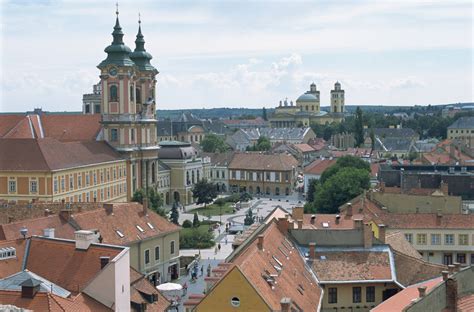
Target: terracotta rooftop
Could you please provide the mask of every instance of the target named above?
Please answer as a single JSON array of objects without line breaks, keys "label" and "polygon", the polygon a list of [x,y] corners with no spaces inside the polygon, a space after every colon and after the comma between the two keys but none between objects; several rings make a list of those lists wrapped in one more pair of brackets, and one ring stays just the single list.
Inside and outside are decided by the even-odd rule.
[{"label": "terracotta rooftop", "polygon": [[298,162],[293,156],[285,154],[265,154],[257,152],[247,152],[243,153],[235,153],[233,158],[228,167],[230,169],[257,170],[287,171],[292,170],[298,166]]},{"label": "terracotta rooftop", "polygon": [[0,240],[12,240],[22,238],[20,231],[23,227],[28,229],[28,236],[34,236],[32,235],[43,236],[44,234],[44,229],[51,228],[55,228],[55,237],[74,239],[74,235],[75,229],[67,223],[65,219],[61,218],[57,215],[50,215],[50,216],[31,219],[24,220],[7,224],[0,224]]},{"label": "terracotta rooftop", "polygon": [[418,259],[422,259],[422,257],[418,251],[406,240],[404,233],[400,232],[393,232],[395,233],[386,234],[386,238],[385,239],[387,244],[389,244],[392,248],[394,250]]},{"label": "terracotta rooftop", "polygon": [[[156,312],[167,311],[171,303],[149,282],[143,275],[132,268],[130,268],[130,280],[131,286],[130,290],[131,294],[131,302],[132,302],[138,305],[145,303],[147,308],[146,307],[146,311]],[[157,299],[156,301],[150,302],[150,300],[154,295]],[[132,311],[140,311],[135,309],[134,310],[132,306]]]},{"label": "terracotta rooftop", "polygon": [[[338,219],[336,218],[337,214],[303,214],[303,228],[314,229],[350,229],[354,228],[354,223],[353,218],[345,215],[338,215],[341,217]],[[357,216],[354,217],[357,218]]]},{"label": "terracotta rooftop", "polygon": [[458,299],[457,306],[458,312],[465,312],[474,311],[474,294],[470,294],[463,296]]},{"label": "terracotta rooftop", "polygon": [[22,261],[24,256],[25,250],[26,240],[22,239],[18,239],[16,240],[0,241],[0,249],[4,248],[8,248],[12,247],[15,248],[16,257],[7,259],[0,260],[0,279],[1,279],[14,274],[22,270]]},{"label": "terracotta rooftop", "polygon": [[381,280],[392,280],[392,278],[389,252],[385,251],[333,251],[323,252],[317,251],[312,267],[316,275],[321,282],[354,281]]},{"label": "terracotta rooftop", "polygon": [[[296,304],[302,311],[310,311],[318,307],[321,299],[322,291],[310,270],[305,264],[304,260],[296,248],[277,227],[277,223],[272,220],[259,234],[264,236],[263,245],[263,250],[259,249],[258,244],[258,239],[255,237],[246,244],[245,244],[226,260],[236,265],[273,311],[281,309],[280,302],[282,298],[287,297],[291,298],[293,304]],[[275,267],[281,268],[280,274],[274,278],[276,281],[273,288],[270,284],[264,277],[270,278],[267,273],[276,274],[277,270]]]},{"label": "terracotta rooftop", "polygon": [[447,267],[443,265],[440,265],[427,262],[421,259],[412,257],[393,250],[396,271],[397,281],[403,285],[406,286],[421,282],[428,279],[434,278],[440,276],[442,271],[447,269]]},{"label": "terracotta rooftop", "polygon": [[373,312],[380,312],[401,311],[411,303],[415,299],[419,298],[419,294],[418,287],[426,287],[426,292],[427,294],[437,285],[442,282],[442,277],[438,277],[433,279],[416,284],[411,285],[383,302],[370,311]]},{"label": "terracotta rooftop", "polygon": [[316,150],[308,144],[304,143],[300,143],[302,144],[293,144],[294,147],[298,150],[303,153],[310,152],[312,152]]},{"label": "terracotta rooftop", "polygon": [[25,268],[66,289],[74,293],[79,293],[96,275],[101,270],[100,257],[107,256],[113,259],[123,251],[123,248],[118,247],[92,244],[86,252],[75,249],[75,241],[70,241],[37,237],[31,237],[28,256],[25,260],[26,266]]},{"label": "terracotta rooftop", "polygon": [[106,162],[121,160],[120,155],[104,142],[93,141],[87,142],[61,142],[57,140],[49,138],[43,139],[0,139],[0,150],[5,151],[0,154],[0,170],[9,171],[46,171],[71,168],[81,166]]},{"label": "terracotta rooftop", "polygon": [[304,173],[307,174],[321,175],[326,169],[336,164],[337,159],[317,159],[304,168]]},{"label": "terracotta rooftop", "polygon": [[65,298],[49,293],[38,292],[32,299],[28,298],[23,298],[21,295],[21,291],[12,291],[0,290],[0,303],[6,305],[12,305],[21,308],[33,311],[49,311],[54,312],[71,311],[92,312],[113,311],[85,294],[82,293],[75,297],[71,298]]}]

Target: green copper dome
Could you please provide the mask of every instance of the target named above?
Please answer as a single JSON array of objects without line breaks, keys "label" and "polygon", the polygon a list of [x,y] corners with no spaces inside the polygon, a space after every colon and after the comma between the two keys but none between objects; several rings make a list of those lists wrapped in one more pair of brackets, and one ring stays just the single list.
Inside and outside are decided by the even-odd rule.
[{"label": "green copper dome", "polygon": [[141,31],[141,22],[139,19],[139,28],[137,36],[135,41],[136,47],[133,53],[130,54],[130,57],[137,66],[139,70],[146,71],[152,71],[157,72],[156,68],[150,64],[150,60],[152,59],[152,55],[146,51],[144,45],[145,45],[145,41]]},{"label": "green copper dome", "polygon": [[117,11],[116,23],[112,34],[113,38],[113,42],[104,50],[107,54],[107,58],[101,62],[98,66],[100,69],[106,66],[111,64],[119,66],[134,66],[134,62],[130,58],[131,49],[124,44],[123,39],[124,34],[120,25]]}]

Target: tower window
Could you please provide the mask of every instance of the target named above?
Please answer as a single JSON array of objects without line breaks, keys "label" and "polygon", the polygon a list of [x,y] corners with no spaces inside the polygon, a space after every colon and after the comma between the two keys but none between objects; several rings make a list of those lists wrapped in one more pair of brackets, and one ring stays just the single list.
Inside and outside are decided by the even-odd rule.
[{"label": "tower window", "polygon": [[85,107],[85,112],[86,114],[90,113],[90,108],[89,104],[86,104]]},{"label": "tower window", "polygon": [[116,85],[112,85],[111,87],[110,85],[110,101],[118,101],[118,89]]},{"label": "tower window", "polygon": [[111,129],[111,133],[110,131],[111,137],[111,141],[115,142],[118,141],[118,129]]},{"label": "tower window", "polygon": [[133,86],[130,86],[130,101],[134,101],[134,91]]},{"label": "tower window", "polygon": [[136,92],[135,92],[136,94],[135,99],[136,97],[136,102],[137,104],[141,104],[141,90],[138,88],[136,88]]},{"label": "tower window", "polygon": [[97,113],[101,113],[101,109],[100,104],[96,104],[95,106],[94,113],[99,114]]}]

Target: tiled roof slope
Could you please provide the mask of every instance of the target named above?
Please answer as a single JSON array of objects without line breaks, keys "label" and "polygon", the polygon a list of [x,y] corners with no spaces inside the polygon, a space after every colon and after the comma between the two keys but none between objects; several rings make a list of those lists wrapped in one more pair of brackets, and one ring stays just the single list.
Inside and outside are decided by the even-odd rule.
[{"label": "tiled roof slope", "polygon": [[291,170],[298,166],[298,162],[293,156],[285,154],[264,154],[256,152],[248,152],[244,153],[236,153],[233,158],[229,165],[229,169],[261,170],[286,171]]},{"label": "tiled roof slope", "polygon": [[[132,268],[130,268],[131,297],[131,301],[138,304],[146,303],[146,311],[155,312],[167,311],[171,303],[149,282],[143,275]],[[158,300],[151,303],[145,297],[150,298],[154,293],[158,298]],[[133,307],[131,311],[135,311]]]},{"label": "tiled roof slope", "polygon": [[385,239],[387,244],[389,244],[392,248],[394,250],[418,259],[422,259],[422,257],[418,251],[406,240],[404,234],[401,232],[393,232],[395,233],[386,234],[386,238]]},{"label": "tiled roof slope", "polygon": [[311,174],[320,175],[327,169],[332,166],[336,164],[337,159],[316,159],[310,164],[304,168],[304,173],[307,174]]},{"label": "tiled roof slope", "polygon": [[12,240],[21,238],[20,230],[24,227],[28,229],[28,236],[37,235],[42,237],[44,233],[43,230],[49,228],[55,228],[55,237],[65,238],[69,238],[73,239],[75,230],[65,219],[61,218],[57,215],[50,215],[50,216],[31,219],[24,220],[12,223],[0,225],[0,240]]},{"label": "tiled roof slope", "polygon": [[15,248],[16,252],[16,257],[14,258],[4,259],[0,261],[0,279],[1,279],[16,273],[22,270],[22,262],[25,252],[26,240],[22,239],[16,239],[18,240],[0,241],[0,249],[5,248],[11,247]]},{"label": "tiled roof slope", "polygon": [[[124,245],[136,241],[163,234],[177,231],[181,228],[170,222],[152,211],[148,211],[147,216],[143,212],[142,204],[136,203],[117,203],[113,205],[113,211],[106,209],[98,209],[73,215],[72,217],[76,224],[82,229],[88,230],[95,229],[99,229],[104,242],[108,244],[113,244]],[[123,239],[117,234],[117,230],[124,234]],[[144,231],[142,232],[137,228],[137,224]],[[149,222],[153,228],[148,225]]]},{"label": "tiled roof slope", "polygon": [[93,114],[89,115],[77,114],[73,115],[69,114],[43,114],[41,117],[41,121],[43,128],[45,137],[50,137],[64,142],[71,141],[95,141],[96,138],[101,128],[100,120],[101,116],[100,114]]},{"label": "tiled roof slope", "polygon": [[461,117],[454,122],[454,123],[449,126],[448,125],[448,129],[466,129],[466,128],[470,129],[474,129],[474,117]]},{"label": "tiled roof slope", "polygon": [[[319,305],[322,294],[322,291],[318,285],[316,280],[310,271],[306,266],[304,260],[295,247],[277,227],[276,221],[271,221],[259,234],[264,235],[263,250],[260,250],[257,244],[258,239],[255,239],[244,246],[241,251],[228,261],[238,266],[241,271],[272,310],[281,310],[280,302],[282,298],[287,297],[303,311],[315,311]],[[271,286],[262,276],[269,272],[273,275],[277,273],[273,265],[278,265],[274,257],[283,264],[281,272],[279,276],[275,278],[276,282],[273,290]],[[298,290],[302,286],[302,293]],[[289,257],[287,258],[283,252]]]},{"label": "tiled roof slope", "polygon": [[423,260],[406,255],[396,251],[393,250],[397,279],[402,285],[406,286],[421,282],[426,280],[440,276],[442,271],[447,269],[446,266],[430,263]]},{"label": "tiled roof slope", "polygon": [[79,293],[96,275],[101,270],[100,257],[107,256],[113,259],[124,249],[121,248],[92,244],[86,252],[76,249],[74,241],[64,241],[39,237],[31,237],[29,252],[26,262],[26,269],[32,271],[50,281],[74,293]]},{"label": "tiled roof slope", "polygon": [[316,257],[313,261],[312,267],[316,275],[321,282],[328,281],[356,281],[379,280],[392,280],[391,269],[389,255],[387,251],[349,251],[316,252]]},{"label": "tiled roof slope", "polygon": [[211,161],[211,165],[222,166],[228,166],[232,159],[234,155],[234,152],[225,152],[223,153],[202,153],[202,157],[210,157]]},{"label": "tiled roof slope", "polygon": [[57,140],[49,138],[43,139],[0,139],[0,149],[2,152],[0,155],[0,170],[23,171],[44,171],[64,169],[80,166],[95,164],[112,161],[116,161],[121,159],[120,155],[104,142],[91,141],[89,142],[61,142]]},{"label": "tiled roof slope", "polygon": [[25,114],[0,114],[0,138],[3,137],[15,127],[21,121],[25,118]]},{"label": "tiled roof slope", "polygon": [[413,300],[419,298],[419,294],[418,287],[426,287],[426,292],[427,294],[436,286],[442,281],[442,277],[439,277],[409,286],[395,295],[384,301],[373,309],[370,311],[372,312],[402,311],[405,307],[409,305]]}]

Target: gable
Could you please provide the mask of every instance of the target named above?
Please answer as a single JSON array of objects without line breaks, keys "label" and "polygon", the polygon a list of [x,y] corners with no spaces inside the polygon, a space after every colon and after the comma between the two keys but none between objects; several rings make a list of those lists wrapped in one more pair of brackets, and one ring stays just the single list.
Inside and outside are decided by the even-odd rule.
[{"label": "gable", "polygon": [[[248,281],[238,268],[234,266],[210,291],[196,307],[194,311],[234,311],[238,310],[243,311],[270,311],[268,306],[257,292]],[[231,305],[231,300],[234,296],[240,299],[240,305],[237,309]],[[236,285],[240,285],[237,288]]]}]

